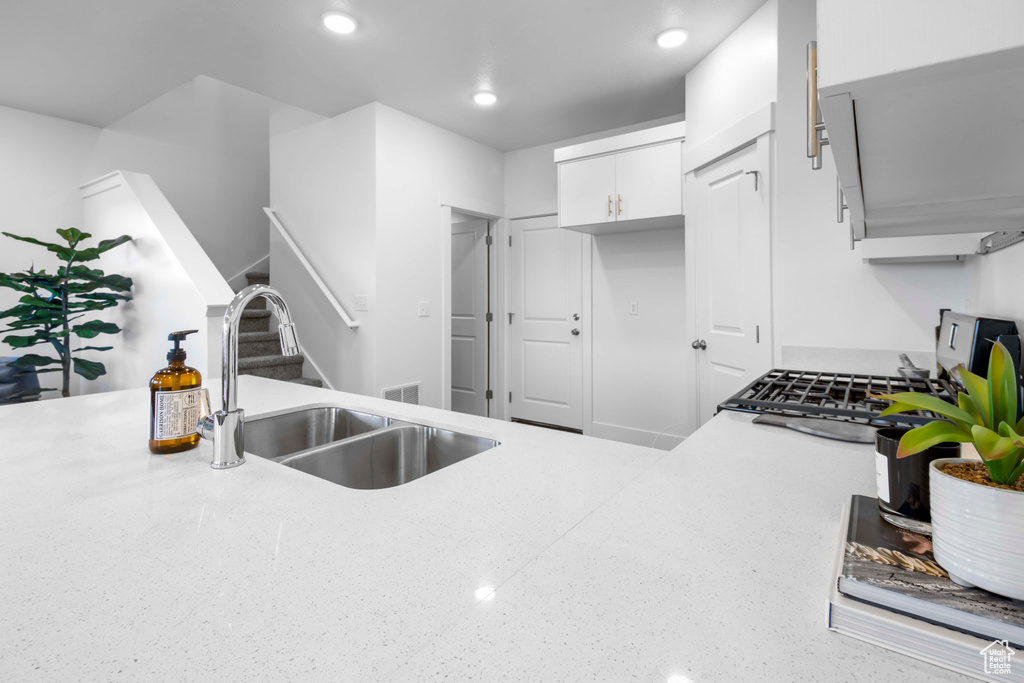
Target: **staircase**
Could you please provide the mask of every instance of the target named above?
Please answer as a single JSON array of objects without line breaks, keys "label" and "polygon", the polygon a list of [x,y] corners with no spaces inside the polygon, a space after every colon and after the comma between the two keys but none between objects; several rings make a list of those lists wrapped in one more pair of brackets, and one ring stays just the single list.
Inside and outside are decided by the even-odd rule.
[{"label": "staircase", "polygon": [[[302,377],[304,355],[288,357],[282,356],[278,332],[270,329],[270,312],[266,307],[266,300],[261,297],[251,301],[242,314],[238,344],[238,374],[251,375],[318,387],[323,387],[322,380]],[[269,285],[270,278],[267,272],[254,271],[246,273],[247,285],[264,284]]]}]

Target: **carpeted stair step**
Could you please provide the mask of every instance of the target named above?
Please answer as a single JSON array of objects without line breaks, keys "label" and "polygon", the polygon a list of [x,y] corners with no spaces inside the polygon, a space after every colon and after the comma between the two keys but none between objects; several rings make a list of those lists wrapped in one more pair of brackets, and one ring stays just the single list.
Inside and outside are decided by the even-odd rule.
[{"label": "carpeted stair step", "polygon": [[261,284],[270,285],[270,273],[263,271],[250,271],[245,274],[248,285]]},{"label": "carpeted stair step", "polygon": [[297,384],[312,386],[319,388],[323,388],[323,383],[320,379],[300,377],[300,378],[289,380],[289,382]]},{"label": "carpeted stair step", "polygon": [[[251,271],[246,273],[247,285],[262,284],[269,285],[270,280],[270,276],[269,272],[259,271]],[[260,297],[250,302],[247,306],[245,310],[266,310],[266,298]]]},{"label": "carpeted stair step", "polygon": [[270,312],[267,310],[253,310],[248,308],[242,312],[240,323],[239,331],[243,333],[252,332],[265,332],[269,331],[269,326]]},{"label": "carpeted stair step", "polygon": [[238,337],[238,346],[239,358],[247,358],[261,356],[281,355],[280,340],[278,332],[274,331],[266,331],[262,332],[248,332],[240,333]]},{"label": "carpeted stair step", "polygon": [[300,355],[287,357],[280,355],[259,356],[247,358],[240,358],[238,362],[238,373],[280,380],[292,380],[301,378],[304,356]]}]

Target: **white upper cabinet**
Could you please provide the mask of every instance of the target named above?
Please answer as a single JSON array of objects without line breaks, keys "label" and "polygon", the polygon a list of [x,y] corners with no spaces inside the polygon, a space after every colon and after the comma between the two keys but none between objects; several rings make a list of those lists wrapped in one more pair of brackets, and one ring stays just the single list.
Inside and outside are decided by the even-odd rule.
[{"label": "white upper cabinet", "polygon": [[563,228],[568,225],[594,225],[615,221],[616,217],[614,204],[616,192],[616,160],[614,154],[561,164],[559,168],[559,210],[560,224]]},{"label": "white upper cabinet", "polygon": [[843,193],[849,206],[853,239],[1018,230],[1024,226],[1024,4],[1021,0],[989,0],[971,3],[953,0],[818,0],[817,56],[818,100]]},{"label": "white upper cabinet", "polygon": [[559,188],[559,226],[586,233],[599,234],[656,229],[682,225],[682,140],[686,124],[678,123],[555,150],[555,159],[558,164]]}]

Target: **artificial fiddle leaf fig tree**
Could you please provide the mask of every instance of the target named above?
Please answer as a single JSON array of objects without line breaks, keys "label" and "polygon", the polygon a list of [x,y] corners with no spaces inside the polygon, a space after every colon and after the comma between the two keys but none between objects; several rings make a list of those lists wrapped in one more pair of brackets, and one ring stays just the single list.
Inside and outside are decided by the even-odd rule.
[{"label": "artificial fiddle leaf fig tree", "polygon": [[[56,244],[3,232],[6,237],[44,247],[62,262],[54,274],[31,267],[26,271],[18,273],[0,273],[0,286],[22,294],[16,306],[0,312],[0,319],[8,327],[0,331],[4,343],[19,350],[40,345],[52,347],[58,357],[29,353],[8,364],[27,374],[61,372],[63,377],[61,393],[65,397],[69,396],[69,383],[72,370],[89,381],[107,373],[104,364],[75,356],[82,351],[107,351],[114,347],[79,345],[72,337],[87,340],[102,334],[115,334],[121,331],[117,324],[96,320],[83,320],[95,312],[114,307],[131,299],[132,278],[107,273],[81,264],[99,259],[102,254],[131,240],[128,235],[101,241],[94,247],[80,248],[92,235],[74,228],[56,230],[67,245]],[[51,389],[35,389],[27,392],[33,394]]]}]

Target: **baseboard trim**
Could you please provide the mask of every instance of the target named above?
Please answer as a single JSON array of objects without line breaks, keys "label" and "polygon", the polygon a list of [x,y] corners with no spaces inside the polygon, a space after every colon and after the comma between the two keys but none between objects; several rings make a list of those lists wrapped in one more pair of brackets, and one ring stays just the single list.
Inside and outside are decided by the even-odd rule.
[{"label": "baseboard trim", "polygon": [[[591,435],[595,437],[648,447],[656,447],[660,450],[672,450],[684,441],[685,437],[667,433],[660,434],[656,432],[595,421],[594,420]],[[657,446],[653,445],[657,439]]]}]

